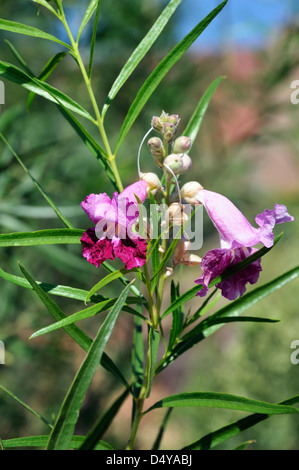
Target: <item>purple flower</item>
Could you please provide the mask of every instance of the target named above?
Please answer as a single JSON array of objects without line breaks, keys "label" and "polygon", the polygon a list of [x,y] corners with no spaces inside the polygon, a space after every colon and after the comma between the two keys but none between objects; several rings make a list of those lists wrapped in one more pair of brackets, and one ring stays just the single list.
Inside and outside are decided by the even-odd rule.
[{"label": "purple flower", "polygon": [[116,256],[123,261],[127,269],[143,266],[146,260],[147,241],[131,230],[139,215],[137,198],[142,204],[147,196],[147,183],[144,181],[139,181],[124,189],[120,194],[114,193],[112,199],[105,193],[97,194],[89,194],[81,204],[81,206],[95,225],[95,227],[87,230],[81,237],[82,249],[83,256],[92,264],[98,267],[107,259],[114,260]]},{"label": "purple flower", "polygon": [[[274,241],[274,236],[273,229],[275,225],[294,220],[294,218],[288,214],[287,209],[284,205],[276,204],[273,210],[266,210],[256,216],[255,221],[258,227],[253,227],[247,219],[233,203],[224,196],[217,193],[202,189],[196,194],[196,199],[204,205],[211,220],[218,231],[220,239],[220,249],[211,250],[202,258],[201,267],[204,274],[194,282],[203,285],[203,289],[200,290],[197,295],[202,296],[206,295],[210,281],[222,273],[228,268],[238,263],[257,250],[251,247],[261,243],[268,248],[272,246]],[[261,269],[261,264],[259,259],[243,270],[216,285],[222,290],[222,295],[230,300],[234,300],[238,297],[243,295],[246,289],[245,287],[247,283],[253,284],[257,282]]]}]

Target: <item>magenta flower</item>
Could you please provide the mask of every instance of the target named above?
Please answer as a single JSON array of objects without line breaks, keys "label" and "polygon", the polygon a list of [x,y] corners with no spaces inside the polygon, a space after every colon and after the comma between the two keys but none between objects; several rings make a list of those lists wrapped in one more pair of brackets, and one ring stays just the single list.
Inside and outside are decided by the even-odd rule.
[{"label": "magenta flower", "polygon": [[82,249],[83,256],[92,264],[98,267],[107,259],[114,260],[116,256],[123,261],[127,269],[144,266],[146,259],[147,244],[146,240],[133,231],[132,227],[139,215],[138,206],[139,201],[143,203],[147,195],[147,183],[144,181],[139,181],[124,189],[119,195],[116,191],[111,198],[106,193],[96,194],[89,194],[81,204],[81,206],[95,226],[87,230],[81,237]]},{"label": "magenta flower", "polygon": [[[273,229],[275,225],[294,220],[294,218],[288,214],[287,209],[284,205],[275,204],[273,211],[267,209],[262,213],[257,215],[255,219],[258,228],[252,226],[246,218],[232,202],[223,195],[203,189],[198,192],[196,199],[204,205],[211,220],[218,231],[220,239],[220,249],[214,249],[209,251],[202,260],[201,266],[203,273],[195,282],[204,286],[196,295],[205,296],[208,290],[208,286],[212,279],[223,273],[229,267],[230,267],[246,258],[256,250],[254,246],[261,242],[267,248],[272,247],[274,240],[274,236]],[[222,290],[222,295],[230,300],[233,300],[243,295],[246,290],[245,286],[248,283],[253,284],[257,282],[261,269],[261,260],[259,259],[243,270],[224,281],[216,285]]]}]

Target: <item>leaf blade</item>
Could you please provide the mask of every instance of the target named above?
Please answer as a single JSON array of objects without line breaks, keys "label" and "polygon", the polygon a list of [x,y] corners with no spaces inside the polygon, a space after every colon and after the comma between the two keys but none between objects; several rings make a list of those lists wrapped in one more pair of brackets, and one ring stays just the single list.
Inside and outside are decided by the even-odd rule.
[{"label": "leaf blade", "polygon": [[128,112],[123,124],[116,144],[115,153],[116,154],[125,137],[145,104],[164,77],[168,72],[183,55],[197,38],[225,6],[228,0],[226,0],[219,5],[196,26],[183,40],[179,42],[159,64],[145,82],[139,91]]},{"label": "leaf blade", "polygon": [[266,402],[229,394],[218,392],[187,392],[185,393],[177,394],[166,397],[156,403],[144,412],[146,413],[154,409],[167,407],[212,407],[230,409],[248,412],[274,414],[289,414],[298,413],[299,409],[293,407],[288,405],[284,405],[274,404]]},{"label": "leaf blade", "polygon": [[64,400],[48,441],[47,450],[59,450],[68,449],[78,417],[79,410],[80,410],[84,397],[92,379],[114,327],[119,314],[125,302],[130,286],[126,286],[100,328],[85,358],[70,387]]},{"label": "leaf blade", "polygon": [[182,0],[171,0],[162,12],[154,24],[150,29],[146,35],[133,52],[122,69],[120,73],[114,82],[108,94],[107,100],[102,109],[102,116],[105,116],[111,102],[115,97],[121,88],[146,54],[152,45],[161,33]]}]

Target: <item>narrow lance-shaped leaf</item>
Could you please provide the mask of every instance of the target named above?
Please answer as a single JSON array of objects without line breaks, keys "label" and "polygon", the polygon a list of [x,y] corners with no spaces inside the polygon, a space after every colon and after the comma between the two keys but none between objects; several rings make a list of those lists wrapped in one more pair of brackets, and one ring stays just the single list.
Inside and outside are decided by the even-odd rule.
[{"label": "narrow lance-shaped leaf", "polygon": [[[40,285],[38,285],[24,267],[20,265],[20,268],[25,277],[39,297],[51,315],[55,320],[59,321],[67,317],[60,308],[49,296],[46,292],[44,292]],[[92,343],[91,338],[84,332],[75,325],[72,324],[65,327],[64,329],[67,334],[80,346],[83,350],[88,351]],[[122,374],[115,365],[108,355],[107,356],[104,352],[100,360],[101,365],[108,371],[112,373],[120,382],[127,386],[127,383]]]},{"label": "narrow lance-shaped leaf", "polygon": [[[255,425],[264,420],[270,418],[274,414],[262,414],[256,413],[241,419],[235,421],[210,433],[198,440],[184,447],[182,450],[206,450],[211,449],[224,442],[243,431],[250,428]],[[296,405],[299,401],[299,395],[298,395],[290,399],[278,403],[278,405]]]},{"label": "narrow lance-shaped leaf", "polygon": [[52,428],[52,426],[47,419],[44,418],[41,414],[36,411],[13,393],[4,387],[5,386],[0,385],[0,389],[2,390],[8,395],[16,401],[31,413],[46,424],[49,428]]},{"label": "narrow lance-shaped leaf", "polygon": [[103,435],[107,430],[110,426],[112,422],[128,395],[130,390],[129,386],[113,403],[109,409],[105,412],[103,416],[101,416],[88,433],[86,437],[80,446],[80,450],[90,450],[95,449],[97,444]]},{"label": "narrow lance-shaped leaf", "polygon": [[50,436],[47,448],[49,450],[61,450],[69,448],[71,440],[84,397],[95,373],[99,362],[103,354],[106,345],[111,335],[119,314],[126,300],[129,290],[129,286],[126,286],[100,328],[86,356],[70,387],[64,400]]},{"label": "narrow lance-shaped leaf", "polygon": [[106,276],[97,283],[88,293],[85,300],[85,304],[88,301],[93,294],[97,293],[100,289],[114,280],[118,279],[120,277],[129,272],[129,271],[124,268],[119,270],[114,271]]},{"label": "narrow lance-shaped leaf", "polygon": [[282,287],[299,276],[299,267],[297,267],[280,276],[272,281],[261,286],[255,289],[229,304],[211,316],[204,322],[198,325],[184,336],[181,341],[173,350],[170,357],[165,361],[160,363],[155,372],[158,373],[175,360],[179,356],[205,338],[213,333],[226,323],[224,319],[222,324],[221,320],[226,317],[237,317],[245,312],[249,308],[269,295]]},{"label": "narrow lance-shaped leaf", "polygon": [[[52,57],[50,59],[43,68],[38,77],[37,78],[42,81],[46,81],[46,80],[51,74],[55,69],[61,61],[68,53],[68,51],[64,51],[56,54]],[[35,96],[35,92],[30,92],[27,101],[27,109],[29,109],[32,103]],[[30,75],[34,76],[32,73]]]},{"label": "narrow lance-shaped leaf", "polygon": [[146,54],[161,33],[171,17],[178,7],[182,0],[171,0],[143,39],[131,55],[113,84],[110,90],[105,104],[102,111],[102,115],[105,116],[107,110],[111,102],[115,97],[118,92]]},{"label": "narrow lance-shaped leaf", "polygon": [[184,393],[172,395],[159,401],[149,408],[145,413],[158,408],[171,407],[212,407],[230,409],[248,412],[274,414],[291,414],[299,412],[297,408],[287,405],[274,404],[262,401],[250,399],[244,397],[218,392],[192,392],[190,393]]},{"label": "narrow lance-shaped leaf", "polygon": [[181,41],[173,48],[170,52],[159,64],[145,82],[139,91],[128,112],[120,132],[115,149],[116,154],[125,137],[138,116],[140,112],[152,94],[165,76],[169,71],[178,61],[210,23],[217,16],[227,3],[227,0],[225,0],[209,14]]},{"label": "narrow lance-shaped leaf", "polygon": [[90,53],[88,69],[88,76],[90,80],[91,78],[93,65],[94,55],[95,46],[97,34],[97,30],[100,10],[101,0],[98,0],[97,5],[94,21],[93,26],[92,39],[91,37]]},{"label": "narrow lance-shaped leaf", "polygon": [[44,39],[52,41],[60,44],[68,48],[71,48],[71,46],[52,35],[36,28],[23,24],[16,22],[3,19],[0,19],[0,30],[2,30],[29,36],[34,37],[40,39]]},{"label": "narrow lance-shaped leaf", "polygon": [[94,122],[94,118],[80,105],[61,91],[42,81],[26,73],[16,66],[0,60],[0,76],[20,85],[29,90],[56,104],[62,103],[65,107],[87,119]]},{"label": "narrow lance-shaped leaf", "polygon": [[213,81],[204,94],[200,100],[184,131],[182,135],[188,136],[191,140],[191,144],[193,144],[195,140],[208,107],[211,99],[215,91],[220,83],[225,77],[219,77]]},{"label": "narrow lance-shaped leaf", "polygon": [[80,244],[80,239],[85,230],[79,229],[47,229],[31,232],[18,232],[6,234],[0,234],[0,247],[23,246],[49,245],[56,244]]},{"label": "narrow lance-shaped leaf", "polygon": [[[3,444],[5,449],[10,449],[27,447],[38,448],[44,448],[47,444],[49,436],[47,435],[39,435],[37,436],[29,436],[4,440],[3,439]],[[86,436],[74,435],[71,440],[69,447],[71,449],[78,449],[84,440]],[[95,450],[113,450],[112,446],[106,442],[101,440],[95,447]]]},{"label": "narrow lance-shaped leaf", "polygon": [[97,7],[100,2],[100,0],[91,0],[87,8],[81,23],[79,29],[77,37],[77,43],[79,42],[81,35],[85,27],[93,15]]}]

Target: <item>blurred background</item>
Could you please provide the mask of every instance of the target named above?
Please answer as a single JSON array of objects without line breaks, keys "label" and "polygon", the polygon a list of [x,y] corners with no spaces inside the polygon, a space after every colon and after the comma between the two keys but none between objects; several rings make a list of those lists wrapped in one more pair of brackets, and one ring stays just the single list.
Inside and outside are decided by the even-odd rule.
[{"label": "blurred background", "polygon": [[[296,221],[283,227],[285,233],[278,246],[263,258],[260,285],[298,265],[299,133],[299,105],[291,104],[291,83],[299,78],[299,7],[297,1],[261,0],[229,0],[226,7],[161,83],[134,124],[118,154],[119,170],[125,185],[137,179],[136,158],[140,141],[150,126],[151,117],[164,111],[181,115],[180,131],[184,129],[198,101],[211,82],[220,75],[226,76],[214,96],[190,155],[193,161],[192,176],[185,174],[181,180],[196,179],[207,188],[226,195],[243,211],[253,224],[255,215],[267,208],[272,209],[275,202],[286,205]],[[188,352],[158,376],[151,401],[182,391],[219,391],[272,402],[282,401],[299,393],[299,366],[291,363],[291,342],[299,339],[298,282],[294,281],[251,309],[248,314],[279,319],[275,324],[233,324],[224,327]],[[37,179],[74,226],[85,229],[89,227],[89,220],[80,207],[80,202],[91,192],[114,192],[102,168],[53,104],[36,96],[29,112],[26,108],[28,91],[5,80],[6,101],[0,113],[0,129]],[[27,339],[33,332],[53,321],[34,293],[5,281],[0,278],[0,338],[6,346],[5,365],[0,365],[0,383],[51,421],[58,411],[65,394],[85,355],[67,335],[60,331],[31,340]],[[115,0],[102,2],[96,45],[93,84],[101,108],[112,84],[127,59],[154,22],[167,2],[160,0]],[[7,148],[0,143],[0,229],[2,233],[63,227]],[[104,273],[81,259],[80,245],[31,248],[2,248],[0,252],[0,268],[19,276],[18,261],[39,281],[90,289]],[[215,1],[184,0],[155,44],[112,103],[105,120],[107,132],[113,147],[126,114],[141,85],[159,62],[180,39],[219,3]],[[163,449],[178,449],[231,421],[242,417],[243,413],[224,410],[186,408],[172,412],[169,427],[162,441]],[[229,440],[219,448],[232,449],[244,441],[253,440],[249,449],[270,449],[294,450],[299,448],[299,421],[298,416],[276,416]],[[105,370],[99,369],[87,394],[76,431],[83,435],[120,392],[120,386]],[[48,433],[47,426],[0,390],[0,435],[2,439]],[[11,41],[35,74],[39,74],[45,64],[61,47],[42,40],[0,32],[1,59],[18,65],[6,41]],[[63,30],[49,14],[30,2],[1,0],[0,17],[40,28],[65,39]],[[88,99],[76,63],[67,55],[47,81],[90,109]],[[129,379],[133,317],[123,312],[108,346],[108,353]],[[126,445],[132,404],[128,400],[104,438],[116,448]],[[144,419],[137,444],[140,449],[150,448],[164,413],[157,410]],[[66,11],[73,32],[77,30],[88,1],[64,0]],[[218,245],[217,235],[206,217],[202,254]],[[66,314],[83,309],[82,303],[61,298],[54,298]],[[197,268],[184,268],[182,291],[189,288],[200,274]],[[93,338],[98,328],[101,318],[95,317],[78,325]],[[81,42],[82,54],[87,64],[91,31],[87,28]],[[145,147],[142,152],[142,172],[156,169]],[[117,295],[120,287],[117,283],[107,289],[107,294]],[[216,307],[226,304],[222,299]]]}]

